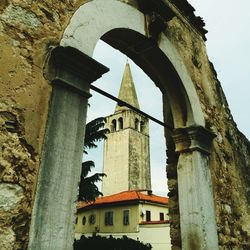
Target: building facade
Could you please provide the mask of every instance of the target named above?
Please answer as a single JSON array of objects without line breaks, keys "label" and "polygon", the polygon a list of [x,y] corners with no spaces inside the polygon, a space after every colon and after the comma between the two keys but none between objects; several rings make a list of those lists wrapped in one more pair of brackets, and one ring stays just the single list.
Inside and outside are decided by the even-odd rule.
[{"label": "building facade", "polygon": [[94,203],[79,203],[75,231],[75,236],[78,240],[82,235],[86,236],[99,235],[108,237],[111,235],[114,237],[121,237],[125,235],[130,238],[141,241],[144,243],[150,243],[154,250],[171,250],[170,233],[170,228],[168,212],[168,198],[154,195],[149,192],[137,191],[127,191],[108,196],[98,198]]}]

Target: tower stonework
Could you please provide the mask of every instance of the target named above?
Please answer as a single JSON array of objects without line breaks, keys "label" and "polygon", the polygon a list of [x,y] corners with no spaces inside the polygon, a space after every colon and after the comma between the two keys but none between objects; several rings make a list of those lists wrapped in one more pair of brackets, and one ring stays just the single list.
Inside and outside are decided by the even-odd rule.
[{"label": "tower stonework", "polygon": [[[110,195],[119,192],[129,190],[151,190],[150,165],[149,140],[149,122],[147,118],[126,107],[117,105],[114,114],[107,117],[106,126],[110,131],[104,145],[104,162],[103,171],[107,176],[103,181],[103,195]],[[133,81],[129,64],[127,63],[125,67],[119,94],[119,99],[120,99],[139,109],[139,105],[134,84]]]}]

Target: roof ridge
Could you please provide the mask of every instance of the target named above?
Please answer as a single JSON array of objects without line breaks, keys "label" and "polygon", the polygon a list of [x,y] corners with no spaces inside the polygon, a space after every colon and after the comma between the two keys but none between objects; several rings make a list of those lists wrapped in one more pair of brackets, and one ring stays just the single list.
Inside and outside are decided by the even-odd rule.
[{"label": "roof ridge", "polygon": [[155,195],[150,195],[144,194],[139,191],[135,190],[127,190],[129,191],[125,191],[114,194],[113,195],[98,197],[95,202],[88,203],[84,202],[79,202],[77,208],[78,206],[78,209],[97,205],[117,203],[137,201],[143,201],[156,203],[163,204],[167,204],[168,202],[168,197],[159,196]]}]

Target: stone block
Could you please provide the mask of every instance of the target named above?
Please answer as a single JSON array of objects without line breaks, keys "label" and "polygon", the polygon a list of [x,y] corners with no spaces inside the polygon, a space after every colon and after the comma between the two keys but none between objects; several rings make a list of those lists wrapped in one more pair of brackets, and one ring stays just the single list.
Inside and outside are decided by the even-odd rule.
[{"label": "stone block", "polygon": [[10,228],[0,228],[0,249],[3,250],[9,250],[14,249],[15,241],[15,235],[12,229]]},{"label": "stone block", "polygon": [[12,25],[15,24],[20,24],[24,25],[29,28],[34,29],[39,28],[37,27],[41,26],[41,23],[38,17],[31,11],[26,10],[21,7],[12,5],[9,5],[5,10],[2,17],[4,21]]},{"label": "stone block", "polygon": [[16,184],[0,183],[0,212],[8,212],[16,208],[17,204],[21,201],[24,196],[23,191],[24,193],[23,188]]}]

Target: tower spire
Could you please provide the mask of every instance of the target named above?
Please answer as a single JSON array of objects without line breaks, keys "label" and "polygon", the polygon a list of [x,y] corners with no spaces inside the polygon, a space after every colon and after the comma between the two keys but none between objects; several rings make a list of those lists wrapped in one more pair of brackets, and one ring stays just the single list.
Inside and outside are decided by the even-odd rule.
[{"label": "tower spire", "polygon": [[[116,105],[115,113],[107,117],[105,127],[109,129],[110,131],[104,143],[104,149],[103,172],[107,174],[107,178],[104,178],[102,183],[103,187],[102,191],[104,195],[110,195],[119,192],[130,190],[151,190],[150,160],[149,139],[149,123],[148,118],[124,106],[120,106]],[[139,105],[134,84],[131,73],[130,67],[127,61],[122,80],[118,98],[139,109]]]},{"label": "tower spire", "polygon": [[[134,84],[133,80],[129,63],[127,62],[124,71],[120,89],[118,98],[139,109],[140,109]],[[115,113],[120,111],[123,110],[127,110],[128,108],[124,106],[120,106],[117,104],[115,109]]]}]

